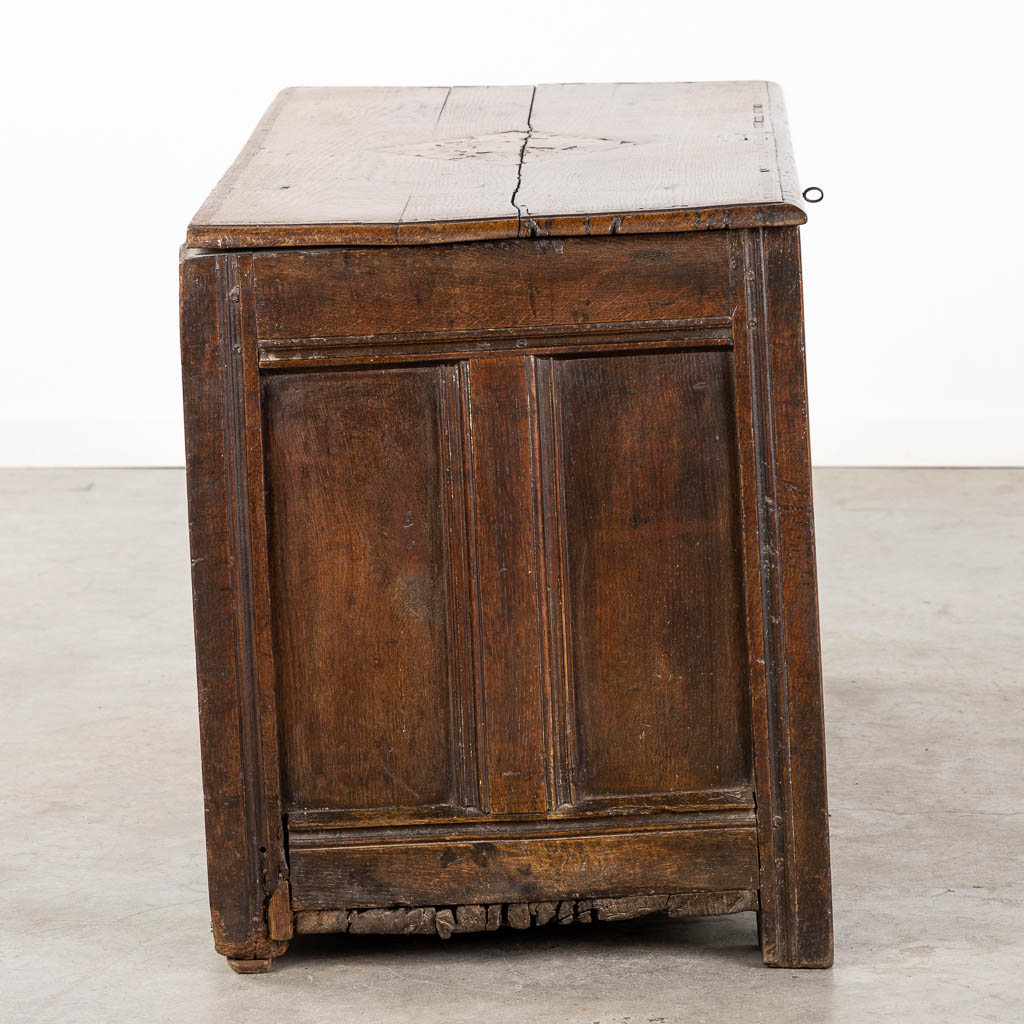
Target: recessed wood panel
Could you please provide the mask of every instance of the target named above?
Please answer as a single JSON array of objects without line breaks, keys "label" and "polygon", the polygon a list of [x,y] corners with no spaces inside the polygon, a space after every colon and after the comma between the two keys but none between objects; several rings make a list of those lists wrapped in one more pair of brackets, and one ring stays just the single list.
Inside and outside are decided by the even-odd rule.
[{"label": "recessed wood panel", "polygon": [[449,664],[445,537],[446,472],[442,449],[443,391],[450,369],[438,366],[273,377],[264,384],[271,584],[278,677],[277,700],[286,809],[437,805],[451,801],[455,776],[451,743],[454,666]]},{"label": "recessed wood panel", "polygon": [[568,744],[576,800],[738,786],[749,778],[749,738],[731,355],[723,352],[689,352],[552,360],[548,399],[554,431],[551,453],[558,478],[553,519],[560,538],[563,641]]}]

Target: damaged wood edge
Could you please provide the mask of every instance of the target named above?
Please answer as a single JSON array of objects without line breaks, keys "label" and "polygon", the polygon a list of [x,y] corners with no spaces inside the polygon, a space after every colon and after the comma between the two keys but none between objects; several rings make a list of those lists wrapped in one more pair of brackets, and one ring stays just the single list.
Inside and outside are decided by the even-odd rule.
[{"label": "damaged wood edge", "polygon": [[286,941],[292,938],[294,926],[291,910],[290,882],[286,879],[281,879],[268,901],[267,908],[267,920],[268,936],[271,940]]},{"label": "damaged wood edge", "polygon": [[290,884],[287,878],[279,877],[278,884],[266,902],[266,938],[260,938],[246,946],[217,944],[218,951],[225,955],[232,970],[239,974],[257,974],[269,972],[273,960],[285,952],[294,933],[294,917],[291,911],[291,897]]},{"label": "damaged wood edge", "polygon": [[684,232],[800,225],[807,222],[807,213],[793,202],[768,202],[757,204],[725,204],[707,207],[685,207],[632,211],[559,214],[527,213],[505,217],[396,223],[384,222],[330,222],[311,224],[191,224],[187,229],[185,246],[190,249],[217,250],[336,246],[388,246],[427,245],[474,241]]},{"label": "damaged wood edge", "polygon": [[607,921],[618,921],[662,913],[672,917],[720,916],[759,909],[758,894],[754,889],[641,896],[429,907],[350,908],[300,911],[293,916],[295,934],[347,933],[351,934],[436,935],[446,940],[454,934],[493,931],[505,926],[520,930],[555,923],[562,925]]}]

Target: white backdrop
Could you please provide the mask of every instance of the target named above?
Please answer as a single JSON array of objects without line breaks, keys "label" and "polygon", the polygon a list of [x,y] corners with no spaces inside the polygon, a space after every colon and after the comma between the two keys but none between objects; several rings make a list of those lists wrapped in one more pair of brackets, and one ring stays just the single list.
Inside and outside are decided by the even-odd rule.
[{"label": "white backdrop", "polygon": [[783,85],[803,184],[821,185],[826,195],[803,230],[813,453],[816,464],[1024,465],[1024,333],[1018,319],[1024,264],[1018,219],[1024,118],[1019,51],[1023,26],[1018,4],[783,3],[589,2],[281,3],[176,0],[175,4],[20,4],[6,16],[1,66],[6,110],[0,175],[4,217],[0,465],[177,465],[183,460],[177,333],[177,251],[188,221],[279,88],[289,85],[422,85],[769,78]]}]

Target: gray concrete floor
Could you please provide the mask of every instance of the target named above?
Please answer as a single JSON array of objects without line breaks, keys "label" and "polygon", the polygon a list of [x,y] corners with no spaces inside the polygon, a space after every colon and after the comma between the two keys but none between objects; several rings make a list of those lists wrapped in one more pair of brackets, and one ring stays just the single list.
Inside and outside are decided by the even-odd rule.
[{"label": "gray concrete floor", "polygon": [[35,471],[0,473],[0,779],[0,1019],[32,1022],[153,1021],[565,1022],[569,1024],[681,1022],[1024,1021],[1024,758],[1024,471],[826,470],[816,476],[835,898],[836,968],[826,973],[761,968],[752,915],[692,922],[645,921],[419,940],[327,938],[298,941],[268,976],[237,977],[212,950],[207,912],[183,481],[180,471]]}]

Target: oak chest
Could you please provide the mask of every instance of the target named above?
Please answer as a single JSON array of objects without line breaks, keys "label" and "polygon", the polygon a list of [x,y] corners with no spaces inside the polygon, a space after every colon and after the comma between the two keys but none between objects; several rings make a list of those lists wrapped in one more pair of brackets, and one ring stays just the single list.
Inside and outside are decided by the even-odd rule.
[{"label": "oak chest", "polygon": [[436,934],[618,918],[660,911],[680,916],[756,911],[766,964],[827,967],[833,955],[798,227],[803,221],[780,93],[772,83],[744,82],[430,89],[292,89],[280,94],[243,152],[191,223],[181,261],[182,343],[192,560],[211,904],[216,947],[238,971],[265,970],[296,932]]}]

